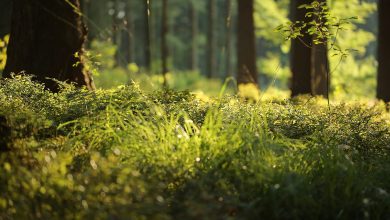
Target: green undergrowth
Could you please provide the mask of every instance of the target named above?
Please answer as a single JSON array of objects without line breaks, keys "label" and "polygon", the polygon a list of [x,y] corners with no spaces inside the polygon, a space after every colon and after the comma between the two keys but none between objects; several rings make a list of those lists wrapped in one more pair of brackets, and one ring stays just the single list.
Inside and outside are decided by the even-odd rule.
[{"label": "green undergrowth", "polygon": [[135,85],[122,86],[115,89],[90,92],[62,84],[63,89],[56,94],[44,90],[43,86],[32,82],[28,76],[0,81],[0,122],[1,142],[10,149],[0,154],[0,219],[390,219],[390,136],[389,117],[381,104],[371,105],[355,103],[332,104],[329,109],[324,100],[304,97],[290,100],[276,99],[253,103],[231,96],[211,99],[207,102],[199,100],[189,92],[180,92],[168,90],[145,93]]}]

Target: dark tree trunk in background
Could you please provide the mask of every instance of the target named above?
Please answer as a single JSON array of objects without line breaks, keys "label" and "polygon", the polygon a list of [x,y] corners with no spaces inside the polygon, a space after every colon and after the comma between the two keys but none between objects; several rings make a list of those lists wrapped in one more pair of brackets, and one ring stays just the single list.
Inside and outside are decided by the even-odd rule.
[{"label": "dark tree trunk in background", "polygon": [[2,0],[0,3],[0,39],[1,39],[6,35],[10,33],[11,20],[12,2],[14,1],[10,0]]},{"label": "dark tree trunk in background", "polygon": [[197,41],[198,31],[198,16],[196,7],[194,1],[196,0],[190,0],[191,8],[191,34],[192,38],[191,53],[191,70],[193,71],[197,71],[198,69],[198,45]]},{"label": "dark tree trunk in background", "polygon": [[169,57],[168,50],[167,40],[168,26],[168,0],[162,0],[162,21],[161,41],[161,51],[162,67],[163,81],[164,79],[163,86],[166,87],[167,87],[167,79],[166,74],[169,72],[168,67],[168,55]]},{"label": "dark tree trunk in background", "polygon": [[390,102],[390,0],[379,0],[378,8],[379,18],[379,22],[378,45],[378,67],[377,88],[377,98],[386,102]]},{"label": "dark tree trunk in background", "polygon": [[328,69],[329,64],[328,57],[327,46],[326,41],[325,43],[317,44],[312,44],[312,48],[311,53],[312,53],[311,60],[311,78],[312,94],[318,96],[322,96],[326,98],[328,97]]},{"label": "dark tree trunk in background", "polygon": [[254,8],[254,4],[253,0],[238,0],[238,39],[237,48],[238,68],[237,83],[240,84],[254,83],[257,84],[256,52],[255,41],[254,20],[253,16]]},{"label": "dark tree trunk in background", "polygon": [[151,10],[150,6],[151,4],[151,0],[143,0],[144,2],[144,20],[145,24],[144,26],[145,44],[145,65],[148,71],[152,70],[151,69],[151,44],[150,35],[151,37],[150,30],[150,22]]},{"label": "dark tree trunk in background", "polygon": [[120,36],[121,34],[120,41],[120,47],[118,48],[119,52],[119,59],[120,63],[123,68],[127,68],[127,65],[132,62],[133,58],[133,53],[132,55],[133,47],[133,24],[132,15],[130,10],[131,6],[131,1],[129,1],[124,5],[123,10],[125,14],[121,21]]},{"label": "dark tree trunk in background", "polygon": [[116,48],[115,57],[115,66],[120,66],[122,62],[121,61],[121,50],[120,46],[121,42],[121,26],[120,22],[118,18],[119,11],[118,4],[118,0],[113,0],[112,3],[112,8],[113,14],[111,15],[112,23],[112,32],[111,30],[112,35],[112,37],[111,35],[113,45],[115,45],[117,49]]},{"label": "dark tree trunk in background", "polygon": [[209,3],[208,8],[208,28],[207,57],[207,74],[206,74],[208,78],[211,78],[215,76],[216,68],[216,59],[215,55],[216,51],[215,34],[215,23],[216,17],[215,19],[216,11],[216,1],[214,0],[208,0]]},{"label": "dark tree trunk in background", "polygon": [[[291,92],[293,97],[298,95],[305,94],[311,94],[311,60],[312,48],[311,50],[312,37],[306,34],[299,39],[293,39],[291,44],[290,61],[290,65],[292,74],[291,83]],[[309,0],[291,0],[290,7],[290,16],[292,21],[301,21],[310,22],[310,18],[304,17],[308,10],[302,9],[298,9],[298,6],[305,4],[309,4],[313,1]]]},{"label": "dark tree trunk in background", "polygon": [[8,126],[7,121],[5,116],[1,115],[0,116],[0,153],[5,152],[10,150],[11,140],[10,142],[11,136],[11,128]]},{"label": "dark tree trunk in background", "polygon": [[226,47],[226,77],[230,77],[233,76],[232,69],[231,60],[231,56],[232,28],[232,0],[227,0],[226,3]]},{"label": "dark tree trunk in background", "polygon": [[[328,50],[327,45],[327,41],[321,40],[322,41],[320,44],[316,44],[312,43],[311,58],[311,80],[312,94],[318,96],[322,96],[328,99],[328,91],[329,87],[328,82],[330,82],[328,71],[329,71]],[[325,2],[326,5],[326,0],[319,0],[319,2]],[[318,19],[317,17],[313,19]]]},{"label": "dark tree trunk in background", "polygon": [[[11,36],[7,52],[7,61],[3,76],[10,77],[12,72],[17,74],[24,70],[28,74],[35,75],[34,79],[44,83],[47,88],[53,91],[58,91],[58,87],[56,83],[48,78],[54,78],[61,81],[73,82],[80,86],[85,86],[89,89],[94,89],[94,84],[91,75],[86,72],[82,60],[83,46],[86,34],[86,30],[79,13],[74,11],[73,7],[64,1],[42,0],[14,0],[13,3]],[[78,8],[80,7],[78,0],[68,1]],[[79,56],[75,56],[77,52]]]}]

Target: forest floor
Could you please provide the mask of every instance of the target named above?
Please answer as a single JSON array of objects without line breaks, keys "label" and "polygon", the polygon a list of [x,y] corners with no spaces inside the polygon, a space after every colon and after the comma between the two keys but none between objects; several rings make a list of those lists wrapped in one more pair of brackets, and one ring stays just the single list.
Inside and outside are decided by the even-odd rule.
[{"label": "forest floor", "polygon": [[60,93],[54,94],[44,90],[42,86],[34,83],[27,76],[0,81],[0,115],[3,119],[0,125],[1,139],[11,150],[0,154],[0,219],[277,219],[390,219],[390,117],[381,104],[371,105],[360,103],[332,103],[329,107],[325,101],[317,98],[269,99],[252,103],[233,96],[223,96],[205,101],[197,98],[189,92],[167,91],[142,92],[136,85],[122,86],[115,89],[90,92],[64,85]]}]

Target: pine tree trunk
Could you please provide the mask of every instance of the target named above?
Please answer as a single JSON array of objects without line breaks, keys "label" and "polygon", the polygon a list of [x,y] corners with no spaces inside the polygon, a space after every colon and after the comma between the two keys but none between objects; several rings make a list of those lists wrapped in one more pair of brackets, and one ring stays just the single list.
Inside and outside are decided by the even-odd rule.
[{"label": "pine tree trunk", "polygon": [[150,29],[151,23],[150,25],[151,7],[150,9],[151,4],[151,0],[143,0],[144,2],[144,20],[145,24],[144,26],[145,44],[145,65],[148,71],[152,70],[151,69],[151,36]]},{"label": "pine tree trunk", "polygon": [[125,4],[123,9],[125,14],[123,19],[120,21],[121,25],[120,32],[120,41],[118,49],[118,59],[120,64],[123,68],[127,68],[127,65],[132,62],[133,56],[132,52],[133,40],[133,36],[132,32],[133,30],[133,26],[132,15],[130,11],[131,5],[131,1],[130,1]]},{"label": "pine tree trunk", "polygon": [[[328,50],[327,43],[326,39],[320,39],[321,43],[317,44],[312,43],[311,58],[311,78],[312,94],[316,96],[322,96],[328,98],[329,89],[329,85],[330,79],[328,79],[329,75],[329,71]],[[317,17],[312,19],[317,19],[318,22],[325,24],[327,21],[319,21]],[[319,2],[325,2],[326,5],[326,0],[319,0]],[[314,35],[313,39],[316,37]],[[323,19],[325,18],[320,18]]]},{"label": "pine tree trunk", "polygon": [[133,56],[134,50],[134,21],[131,9],[133,5],[131,4],[132,0],[130,0],[126,5],[125,9],[126,17],[126,26],[127,32],[126,30],[126,35],[128,38],[127,52],[126,55],[127,63],[132,63],[134,59],[134,54]]},{"label": "pine tree trunk", "polygon": [[226,77],[229,77],[233,76],[231,62],[231,56],[232,28],[232,0],[227,0],[226,5]]},{"label": "pine tree trunk", "polygon": [[238,41],[237,45],[238,67],[237,84],[243,84],[252,83],[257,84],[256,52],[255,40],[254,23],[253,13],[254,11],[254,4],[253,0],[238,0]]},{"label": "pine tree trunk", "polygon": [[198,17],[197,10],[195,6],[194,0],[190,0],[191,8],[191,34],[192,38],[191,53],[191,70],[193,71],[197,71],[198,69],[198,45],[197,41],[198,31]]},{"label": "pine tree trunk", "polygon": [[[311,85],[311,62],[312,48],[311,50],[312,37],[306,34],[299,39],[293,39],[291,44],[290,59],[290,66],[292,74],[291,83],[291,92],[292,97],[303,94],[312,94]],[[308,10],[302,9],[298,9],[298,6],[305,4],[310,4],[312,0],[291,0],[290,7],[290,16],[292,21],[305,21],[306,23],[310,22],[310,18],[304,17]]]},{"label": "pine tree trunk", "polygon": [[[68,0],[73,6],[64,1],[32,0],[14,0],[13,8],[11,34],[10,40],[7,52],[7,61],[3,76],[6,77],[11,77],[11,73],[19,74],[23,71],[28,74],[35,75],[34,79],[45,84],[45,87],[55,92],[58,91],[58,85],[52,80],[46,78],[53,78],[62,81],[73,82],[80,86],[85,86],[89,89],[94,89],[94,84],[91,75],[85,70],[82,58],[83,50],[83,46],[86,34],[86,29],[82,21],[80,13],[74,10],[80,8],[79,0]],[[78,52],[78,56],[74,55]]]},{"label": "pine tree trunk", "polygon": [[319,44],[312,44],[312,48],[311,53],[312,53],[311,62],[311,78],[312,94],[318,96],[322,96],[326,98],[328,97],[328,67],[329,65],[327,47],[326,42]]},{"label": "pine tree trunk", "polygon": [[119,66],[122,64],[121,59],[121,33],[120,22],[117,16],[119,12],[118,5],[118,0],[113,0],[112,2],[113,6],[112,11],[113,9],[113,14],[111,15],[112,29],[111,34],[112,32],[112,42],[116,47],[116,51],[114,56],[115,60],[115,67]]},{"label": "pine tree trunk", "polygon": [[377,98],[386,102],[390,102],[390,40],[389,42],[390,36],[390,0],[379,0],[378,10],[379,16],[379,22],[378,45],[378,66],[377,89]]},{"label": "pine tree trunk", "polygon": [[2,0],[2,1],[0,4],[0,39],[1,39],[6,35],[10,33],[10,29],[12,5],[13,0]]},{"label": "pine tree trunk", "polygon": [[11,140],[11,128],[8,126],[7,121],[5,116],[1,115],[0,116],[0,153],[9,151],[11,147],[10,138]]},{"label": "pine tree trunk", "polygon": [[209,21],[208,28],[208,32],[207,53],[207,77],[210,78],[214,77],[216,70],[216,62],[215,51],[216,47],[215,38],[215,23],[216,17],[215,19],[216,11],[216,1],[214,0],[209,0],[208,17],[208,23]]},{"label": "pine tree trunk", "polygon": [[162,22],[161,41],[161,50],[162,66],[163,84],[164,87],[167,87],[167,78],[166,74],[169,72],[168,67],[168,48],[167,42],[168,24],[168,16],[167,18],[168,8],[168,0],[162,0]]}]

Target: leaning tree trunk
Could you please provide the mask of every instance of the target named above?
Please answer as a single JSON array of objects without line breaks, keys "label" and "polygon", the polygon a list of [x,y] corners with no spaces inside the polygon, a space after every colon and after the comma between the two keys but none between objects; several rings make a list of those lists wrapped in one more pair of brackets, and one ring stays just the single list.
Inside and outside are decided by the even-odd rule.
[{"label": "leaning tree trunk", "polygon": [[[311,94],[311,60],[312,48],[311,50],[312,36],[305,34],[304,36],[298,39],[293,39],[291,44],[290,61],[290,66],[292,74],[291,83],[291,94],[293,97],[298,95],[305,94]],[[298,9],[298,6],[305,4],[309,4],[313,1],[309,0],[291,0],[290,7],[290,16],[292,21],[305,21],[305,23],[310,23],[310,18],[306,17],[307,10],[303,9]]]},{"label": "leaning tree trunk", "polygon": [[252,83],[257,84],[256,54],[254,24],[254,20],[253,16],[254,10],[254,4],[253,0],[238,0],[238,36],[237,51],[238,67],[237,84],[245,84]]},{"label": "leaning tree trunk", "polygon": [[390,102],[390,41],[389,43],[390,35],[390,0],[380,0],[378,9],[379,15],[379,22],[378,45],[378,66],[377,89],[377,98],[386,102]]},{"label": "leaning tree trunk", "polygon": [[3,73],[3,77],[11,77],[11,73],[19,74],[22,72],[33,75],[35,80],[44,83],[45,87],[55,92],[59,89],[58,84],[51,79],[70,82],[74,82],[78,86],[85,86],[89,89],[94,89],[94,84],[91,75],[85,70],[82,58],[83,52],[83,46],[86,34],[86,29],[81,18],[80,5],[78,0],[49,0],[13,0],[11,36],[7,52],[8,57],[5,69]]}]

